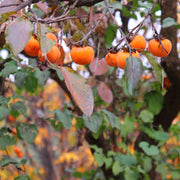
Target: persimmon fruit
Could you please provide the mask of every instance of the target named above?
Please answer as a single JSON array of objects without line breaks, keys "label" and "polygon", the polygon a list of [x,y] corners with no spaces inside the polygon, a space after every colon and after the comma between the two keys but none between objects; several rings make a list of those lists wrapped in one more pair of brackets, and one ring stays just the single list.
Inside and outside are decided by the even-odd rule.
[{"label": "persimmon fruit", "polygon": [[76,64],[85,65],[89,64],[94,58],[94,51],[92,47],[88,46],[83,46],[85,47],[73,47],[70,52],[71,57],[72,61],[76,63]]},{"label": "persimmon fruit", "polygon": [[144,37],[140,35],[136,35],[129,44],[129,46],[130,44],[132,48],[134,48],[139,52],[140,52],[146,48],[146,41]]},{"label": "persimmon fruit", "polygon": [[17,152],[17,157],[22,158],[24,156],[23,152],[19,152],[18,154]]},{"label": "persimmon fruit", "polygon": [[46,37],[54,41],[55,41],[55,45],[57,46],[58,45],[58,41],[56,35],[50,32],[46,34]]},{"label": "persimmon fruit", "polygon": [[[170,40],[166,39],[162,39],[160,44],[160,42],[156,39],[153,39],[149,41],[148,47],[148,51],[152,53],[155,56],[159,57],[163,57],[167,56],[170,52],[172,48],[172,44]],[[162,45],[163,43],[164,49],[161,44],[162,42]]]},{"label": "persimmon fruit", "polygon": [[30,56],[37,56],[40,49],[40,46],[38,40],[36,39],[35,38],[33,35],[26,45],[24,49],[25,53]]},{"label": "persimmon fruit", "polygon": [[8,117],[11,122],[14,122],[18,119],[16,118],[11,115],[8,116]]},{"label": "persimmon fruit", "polygon": [[14,149],[14,151],[16,154],[21,152],[20,146],[19,148],[17,145]]},{"label": "persimmon fruit", "polygon": [[[51,50],[46,54],[47,59],[52,63],[54,63],[59,59],[61,55],[60,51],[57,46],[53,46]],[[46,61],[45,60],[45,56],[42,56],[42,54],[41,50],[39,50],[38,55],[39,60],[42,62]]]},{"label": "persimmon fruit", "polygon": [[17,133],[17,132],[16,128],[12,128],[12,132],[11,133],[12,135],[16,135]]},{"label": "persimmon fruit", "polygon": [[108,65],[113,66],[115,66],[116,68],[117,64],[118,52],[117,53],[113,53],[109,52],[106,56],[105,58]]},{"label": "persimmon fruit", "polygon": [[[111,66],[115,66],[115,67],[117,66],[123,69],[124,69],[125,65],[126,67],[126,62],[125,60],[130,57],[130,53],[128,52],[122,51],[118,51],[120,52],[112,53],[110,52],[107,54],[105,59],[106,59],[107,64]],[[132,57],[135,57],[140,58],[139,54],[136,50],[136,52],[132,52]]]},{"label": "persimmon fruit", "polygon": [[21,158],[22,157],[24,156],[23,152],[21,151],[20,147],[16,146],[14,149],[15,154],[16,152],[17,157]]},{"label": "persimmon fruit", "polygon": [[[121,68],[122,69],[124,69],[126,65],[126,59],[130,57],[130,53],[128,52],[123,51],[119,51],[118,54],[117,62],[117,66]],[[135,57],[140,58],[140,56],[138,52],[136,51],[137,52],[132,52],[132,57]]]}]

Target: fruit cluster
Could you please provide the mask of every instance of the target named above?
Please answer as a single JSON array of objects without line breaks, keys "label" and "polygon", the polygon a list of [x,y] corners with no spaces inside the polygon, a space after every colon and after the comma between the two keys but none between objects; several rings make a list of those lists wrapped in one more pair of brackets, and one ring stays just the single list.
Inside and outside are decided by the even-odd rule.
[{"label": "fruit cluster", "polygon": [[[70,53],[72,61],[76,63],[76,64],[85,65],[89,64],[94,58],[94,52],[93,48],[89,46],[85,46],[81,47],[73,46],[70,52]],[[170,52],[172,48],[172,46],[171,42],[167,39],[163,39],[160,41],[155,38],[155,39],[150,40],[149,44],[148,45],[148,51],[152,53],[155,56],[159,57],[163,57],[167,56]],[[129,56],[130,58],[130,54],[131,53],[126,50],[119,51],[113,52],[109,51],[105,58],[108,65],[118,67],[124,69],[126,65],[126,61],[125,61]],[[45,60],[45,56],[42,56],[42,54],[39,43],[35,37],[33,36],[26,45],[24,49],[27,55],[32,56],[38,56],[39,60],[42,62],[46,61]],[[140,58],[140,54],[146,47],[146,41],[144,37],[140,35],[136,35],[131,41],[129,44],[130,45],[132,49],[131,54],[132,57],[135,57]],[[46,54],[46,58],[52,63],[59,65],[61,54],[60,50],[59,50],[56,36],[52,33],[47,33],[46,36],[48,38],[55,41],[55,44],[50,51]]]},{"label": "fruit cluster", "polygon": [[24,155],[20,148],[21,147],[16,146],[14,149],[15,154],[16,152],[17,157],[22,158]]},{"label": "fruit cluster", "polygon": [[[167,56],[170,52],[172,48],[172,46],[171,42],[167,39],[162,39],[160,43],[157,39],[151,39],[148,45],[148,51],[152,53],[155,56],[159,57],[163,57]],[[130,58],[130,53],[126,51],[120,51],[116,52],[109,52],[106,56],[106,62],[109,64],[107,65],[119,67],[123,69],[124,69],[126,65],[126,61],[125,61],[129,56]],[[132,57],[136,57],[138,58],[140,57],[139,53],[143,51],[146,47],[146,41],[144,37],[140,35],[136,35],[129,44],[131,47],[131,48],[135,50],[135,51],[132,52]]]},{"label": "fruit cluster", "polygon": [[[37,39],[33,36],[31,36],[33,37],[29,40],[24,49],[25,53],[30,56],[34,56],[32,57],[38,56],[39,60],[42,62],[46,61],[45,60],[45,56],[42,56],[42,52],[41,52],[39,43]],[[61,53],[58,47],[58,41],[56,36],[52,33],[47,33],[46,36],[48,38],[54,41],[55,41],[55,44],[52,48],[46,55],[47,59],[52,63],[54,63],[58,65],[59,65],[59,60],[61,56]]]}]

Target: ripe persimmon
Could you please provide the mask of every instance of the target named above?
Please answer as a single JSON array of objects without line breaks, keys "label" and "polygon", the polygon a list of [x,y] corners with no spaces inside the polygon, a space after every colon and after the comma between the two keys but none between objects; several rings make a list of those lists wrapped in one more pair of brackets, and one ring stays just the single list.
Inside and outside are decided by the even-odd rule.
[{"label": "ripe persimmon", "polygon": [[17,152],[17,157],[22,158],[24,156],[23,152],[19,152],[18,154]]},{"label": "ripe persimmon", "polygon": [[129,44],[129,46],[130,44],[132,48],[136,48],[137,51],[140,52],[146,48],[146,41],[144,37],[140,35],[136,35]]},{"label": "ripe persimmon", "polygon": [[11,122],[14,122],[18,119],[16,118],[11,115],[8,116],[8,117]]},{"label": "ripe persimmon", "polygon": [[21,158],[22,157],[24,156],[23,152],[21,151],[20,147],[16,146],[14,149],[15,154],[16,152],[17,157]]},{"label": "ripe persimmon", "polygon": [[57,46],[58,45],[58,41],[56,35],[50,32],[46,34],[46,37],[50,39],[55,41],[55,45]]},{"label": "ripe persimmon", "polygon": [[14,149],[14,151],[16,154],[21,152],[20,146],[19,148],[17,145]]},{"label": "ripe persimmon", "polygon": [[[52,63],[54,63],[59,59],[61,55],[60,51],[57,46],[53,46],[51,50],[46,54],[47,59]],[[39,49],[38,56],[39,60],[42,62],[46,61],[45,60],[45,57],[43,56],[42,55],[41,49],[40,51]]]},{"label": "ripe persimmon", "polygon": [[[126,65],[126,61],[125,60],[130,57],[130,53],[128,52],[123,51],[119,51],[118,54],[117,62],[117,66],[121,68],[122,69],[124,69]],[[135,57],[140,58],[139,54],[136,50],[136,52],[132,52],[132,57]]]},{"label": "ripe persimmon", "polygon": [[72,61],[78,64],[82,65],[86,65],[90,63],[94,58],[94,51],[92,47],[88,46],[83,46],[85,47],[73,47],[70,52],[71,57]]},{"label": "ripe persimmon", "polygon": [[[170,52],[172,48],[172,46],[171,41],[167,39],[163,39],[162,38],[161,43],[157,40],[157,39],[153,39],[149,41],[148,47],[148,51],[150,52],[155,56],[159,57],[163,57],[167,56]],[[163,43],[164,49],[161,44],[162,42],[162,45]]]},{"label": "ripe persimmon", "polygon": [[33,35],[26,45],[24,49],[24,51],[25,51],[27,55],[32,56],[37,56],[40,49],[40,46],[38,40],[36,39],[35,38]]},{"label": "ripe persimmon", "polygon": [[16,135],[17,133],[17,132],[16,128],[12,128],[12,132],[11,133],[12,135]]},{"label": "ripe persimmon", "polygon": [[118,57],[118,51],[117,53],[113,53],[109,52],[106,56],[105,58],[108,65],[113,66],[117,66],[117,60],[116,60]]}]

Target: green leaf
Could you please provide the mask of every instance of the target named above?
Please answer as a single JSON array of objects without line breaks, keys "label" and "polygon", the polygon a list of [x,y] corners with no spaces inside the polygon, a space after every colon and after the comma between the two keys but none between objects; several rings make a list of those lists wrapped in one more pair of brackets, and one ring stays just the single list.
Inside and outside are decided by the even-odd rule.
[{"label": "green leaf", "polygon": [[26,175],[20,175],[13,180],[30,180],[29,176],[25,174]]},{"label": "green leaf", "polygon": [[154,139],[164,142],[162,143],[164,143],[170,138],[169,133],[160,131],[156,131],[153,133]]},{"label": "green leaf", "polygon": [[178,169],[176,170],[173,171],[173,169],[170,173],[172,177],[172,179],[180,179],[180,174]]},{"label": "green leaf", "polygon": [[118,153],[115,157],[115,159],[117,162],[118,160],[121,165],[130,166],[137,164],[137,161],[132,157],[134,156],[119,154]]},{"label": "green leaf", "polygon": [[82,178],[82,173],[80,172],[74,172],[73,175],[73,177],[78,178]]},{"label": "green leaf", "polygon": [[151,158],[147,157],[144,157],[142,161],[143,163],[143,167],[145,171],[145,172],[149,172],[152,168],[152,162]]},{"label": "green leaf", "polygon": [[133,94],[133,90],[134,90],[139,81],[139,79],[141,76],[143,72],[143,67],[142,63],[140,59],[135,57],[130,57],[126,59],[125,74],[127,86],[128,90],[131,95]]},{"label": "green leaf", "polygon": [[26,78],[25,81],[26,79],[25,84],[25,88],[27,92],[31,92],[31,93],[35,92],[38,86],[38,81],[36,77],[35,76],[34,72],[30,72]]},{"label": "green leaf", "polygon": [[163,18],[162,26],[163,28],[170,27],[171,26],[179,24],[174,20],[176,19],[169,17],[168,17],[164,19]]},{"label": "green leaf", "polygon": [[92,90],[90,86],[89,86],[84,78],[71,69],[69,68],[61,67],[61,70],[65,80],[66,85],[72,96],[75,101],[84,114],[88,116],[92,116],[91,115],[93,111],[94,106],[94,102]]},{"label": "green leaf", "polygon": [[109,169],[113,163],[113,160],[110,156],[109,158],[105,158],[104,160],[106,169]]},{"label": "green leaf", "polygon": [[95,145],[89,145],[90,148],[95,150],[96,153],[102,154],[103,153],[103,149],[98,147]]},{"label": "green leaf", "polygon": [[50,72],[48,70],[40,71],[37,67],[35,70],[35,76],[37,79],[40,85],[43,86],[45,85],[50,76]]},{"label": "green leaf", "polygon": [[144,97],[144,99],[147,105],[147,110],[154,114],[155,115],[159,113],[161,111],[163,103],[164,98],[163,97],[161,93],[160,92],[152,91],[151,92],[147,92]]},{"label": "green leaf", "polygon": [[9,25],[6,30],[6,41],[10,46],[10,47],[15,55],[16,56],[23,50],[27,43],[30,39],[32,37],[33,27],[32,23],[30,21],[26,20],[19,20],[19,19]]},{"label": "green leaf", "polygon": [[153,4],[148,2],[145,2],[145,3],[142,1],[138,1],[138,3],[140,7],[144,7],[149,10],[151,7],[152,9]]},{"label": "green leaf", "polygon": [[24,158],[20,161],[20,164],[25,165],[26,164],[28,160]]},{"label": "green leaf", "polygon": [[4,135],[0,137],[0,148],[1,150],[5,150],[7,146],[10,146],[14,144],[15,142],[15,138],[11,136],[7,135]]},{"label": "green leaf", "polygon": [[0,162],[1,167],[4,167],[10,164],[15,164],[15,165],[19,163],[16,161],[16,160],[9,157],[3,157]]},{"label": "green leaf", "polygon": [[104,109],[101,111],[101,112],[105,114],[107,116],[112,127],[112,128],[116,127],[117,119],[117,117],[112,113],[111,112]]},{"label": "green leaf", "polygon": [[83,129],[84,127],[84,119],[79,117],[76,117],[76,126],[75,124],[76,128],[77,129]]},{"label": "green leaf", "polygon": [[99,129],[99,127],[100,127],[102,123],[102,119],[100,115],[101,114],[95,113],[94,112],[90,118],[89,118],[86,116],[83,117],[85,126],[90,130],[95,133],[97,133]]},{"label": "green leaf", "polygon": [[149,143],[144,141],[143,141],[139,143],[139,147],[148,155],[151,156],[160,154],[159,153],[159,151],[157,147],[153,145],[149,146]]},{"label": "green leaf", "polygon": [[4,66],[4,67],[0,73],[0,76],[5,77],[9,76],[11,73],[15,73],[17,70],[17,66],[16,62],[12,60],[13,61],[6,62]]},{"label": "green leaf", "polygon": [[50,122],[52,127],[57,131],[59,131],[63,126],[62,122],[60,122],[55,120],[51,120]]},{"label": "green leaf", "polygon": [[126,168],[125,171],[125,176],[124,174],[125,180],[131,180],[129,179],[134,180],[139,180],[139,176],[138,172],[135,171],[129,168]]},{"label": "green leaf", "polygon": [[115,161],[113,164],[112,169],[112,171],[115,176],[124,171],[124,168],[120,165],[119,161]]},{"label": "green leaf", "polygon": [[153,121],[153,115],[150,111],[146,110],[144,110],[140,112],[139,118],[141,118],[143,122],[148,123]]},{"label": "green leaf", "polygon": [[134,128],[134,123],[132,119],[129,117],[125,117],[124,122],[125,123],[121,126],[120,127],[121,132],[123,137],[126,137],[127,135],[128,134],[132,132],[133,132],[135,127]]},{"label": "green leaf", "polygon": [[26,116],[27,116],[27,108],[25,104],[23,104],[25,103],[21,101],[17,101],[16,103],[11,104],[11,106],[13,109],[13,110],[17,111]]},{"label": "green leaf", "polygon": [[99,153],[95,152],[94,154],[94,158],[100,168],[104,163],[104,155],[101,153]]},{"label": "green leaf", "polygon": [[167,165],[163,163],[159,164],[158,164],[156,168],[156,171],[160,173],[161,175],[162,180],[165,180],[166,178],[167,172],[168,174]]},{"label": "green leaf", "polygon": [[0,120],[4,119],[7,115],[8,116],[11,110],[11,109],[3,105],[1,105],[0,108]]},{"label": "green leaf", "polygon": [[10,98],[5,97],[1,96],[0,97],[0,105],[8,105],[8,103],[10,99]]},{"label": "green leaf", "polygon": [[157,59],[156,57],[149,52],[145,51],[143,51],[143,53],[147,58],[149,62],[154,70],[157,78],[160,83],[162,83],[162,78],[163,72],[162,67],[158,64]]},{"label": "green leaf", "polygon": [[4,127],[0,129],[0,136],[1,136],[8,132],[6,128]]},{"label": "green leaf", "polygon": [[55,109],[57,110],[52,111],[55,113],[55,119],[63,123],[63,127],[64,125],[65,129],[69,129],[71,127],[72,123],[73,116],[72,115],[70,112],[71,111],[66,110],[62,111]]},{"label": "green leaf", "polygon": [[106,29],[105,34],[105,41],[106,47],[109,47],[109,49],[112,45],[112,41],[115,39],[117,31],[117,26],[116,25],[112,23],[111,25],[110,23]]},{"label": "green leaf", "polygon": [[24,140],[25,141],[29,143],[33,143],[36,137],[37,133],[37,129],[36,125],[32,124],[28,125],[24,123],[23,123],[17,126],[17,128],[18,136]]},{"label": "green leaf", "polygon": [[57,74],[59,79],[62,81],[64,80],[63,74],[62,73],[60,69],[52,66],[51,65],[49,66],[50,68],[55,70]]},{"label": "green leaf", "polygon": [[25,84],[25,80],[28,75],[28,72],[24,71],[20,69],[20,70],[17,71],[15,75],[15,85],[20,89],[22,89]]}]

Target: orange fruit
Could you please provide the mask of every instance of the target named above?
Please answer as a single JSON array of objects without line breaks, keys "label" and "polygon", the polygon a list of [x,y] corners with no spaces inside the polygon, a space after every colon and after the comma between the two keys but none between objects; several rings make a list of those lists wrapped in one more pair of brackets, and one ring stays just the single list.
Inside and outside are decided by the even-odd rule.
[{"label": "orange fruit", "polygon": [[27,55],[32,56],[37,56],[38,54],[39,49],[40,51],[40,46],[38,40],[33,37],[28,41],[28,42],[25,47],[24,50],[25,51]]},{"label": "orange fruit", "polygon": [[117,53],[113,53],[109,52],[106,56],[105,58],[108,65],[113,66],[117,66],[117,65],[118,51]]},{"label": "orange fruit", "polygon": [[20,146],[19,148],[17,145],[14,149],[14,151],[16,154],[21,152]]},{"label": "orange fruit", "polygon": [[12,130],[11,134],[15,135],[16,133],[17,135],[17,131],[16,128],[12,128]]},{"label": "orange fruit", "polygon": [[[52,63],[54,63],[60,58],[61,54],[57,46],[53,46],[51,50],[48,52],[46,56],[48,60]],[[40,51],[39,49],[38,56],[39,60],[42,62],[44,62],[45,61],[45,57],[43,56],[42,55],[41,49]]]},{"label": "orange fruit", "polygon": [[153,55],[159,57],[163,57],[167,56],[170,52],[172,48],[172,45],[170,40],[166,39],[162,39],[161,42],[163,45],[165,49],[163,49],[163,48],[159,41],[155,39],[153,39],[149,41],[148,47],[148,51],[152,53]]},{"label": "orange fruit", "polygon": [[93,48],[89,46],[84,46],[86,47],[73,47],[70,52],[71,57],[72,61],[76,63],[76,64],[85,65],[89,64],[94,58],[94,52]]},{"label": "orange fruit", "polygon": [[56,35],[54,35],[54,34],[50,32],[46,34],[46,37],[50,39],[55,41],[56,42],[55,45],[57,46],[58,45],[58,41]]},{"label": "orange fruit", "polygon": [[151,74],[143,74],[141,77],[141,79],[145,81],[150,79],[152,76]]},{"label": "orange fruit", "polygon": [[137,51],[140,52],[146,48],[146,41],[144,37],[140,35],[136,35],[129,44],[129,46],[130,44],[132,48],[137,48]]},{"label": "orange fruit", "polygon": [[14,122],[18,119],[16,118],[11,115],[8,116],[8,117],[11,122]]},{"label": "orange fruit", "polygon": [[[117,62],[117,66],[123,69],[124,69],[126,65],[126,61],[125,60],[130,57],[130,53],[129,52],[119,51],[118,54]],[[135,57],[140,58],[139,53],[137,52],[132,52],[132,57]]]},{"label": "orange fruit", "polygon": [[163,86],[164,89],[166,89],[170,88],[171,84],[171,83],[168,77],[164,77]]},{"label": "orange fruit", "polygon": [[19,152],[18,154],[17,152],[17,157],[22,158],[24,156],[23,152]]}]

